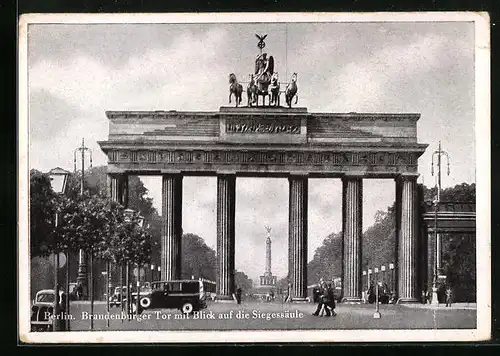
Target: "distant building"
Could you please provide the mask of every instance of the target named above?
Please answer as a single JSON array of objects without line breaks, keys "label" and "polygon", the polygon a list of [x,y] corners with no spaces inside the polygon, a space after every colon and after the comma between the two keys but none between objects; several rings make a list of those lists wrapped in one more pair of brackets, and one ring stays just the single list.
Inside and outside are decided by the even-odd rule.
[{"label": "distant building", "polygon": [[271,229],[270,228],[266,228],[267,229],[266,248],[266,263],[265,272],[263,276],[260,276],[260,285],[263,286],[268,286],[272,287],[276,286],[277,282],[277,277],[272,275],[271,268],[271,240],[270,233]]}]

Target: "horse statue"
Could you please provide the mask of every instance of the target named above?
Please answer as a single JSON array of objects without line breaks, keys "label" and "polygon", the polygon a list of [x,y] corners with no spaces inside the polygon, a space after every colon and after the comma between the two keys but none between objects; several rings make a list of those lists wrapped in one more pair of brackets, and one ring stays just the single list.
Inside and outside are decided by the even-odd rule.
[{"label": "horse statue", "polygon": [[280,104],[280,86],[278,74],[277,72],[274,72],[271,78],[271,82],[269,86],[269,89],[271,93],[270,105],[279,106]]},{"label": "horse statue", "polygon": [[229,74],[229,85],[230,83],[229,90],[229,103],[231,103],[231,97],[233,93],[235,97],[236,107],[238,107],[242,100],[242,95],[243,89],[242,85],[238,82],[234,73]]},{"label": "horse statue", "polygon": [[289,108],[291,108],[292,102],[294,95],[296,99],[295,102],[296,105],[298,101],[297,88],[296,80],[297,82],[297,73],[293,73],[291,77],[291,81],[287,86],[285,92],[285,94],[286,102]]},{"label": "horse statue", "polygon": [[247,87],[247,92],[248,106],[250,107],[257,102],[257,87],[255,82],[255,78],[253,74],[249,74],[250,80]]}]

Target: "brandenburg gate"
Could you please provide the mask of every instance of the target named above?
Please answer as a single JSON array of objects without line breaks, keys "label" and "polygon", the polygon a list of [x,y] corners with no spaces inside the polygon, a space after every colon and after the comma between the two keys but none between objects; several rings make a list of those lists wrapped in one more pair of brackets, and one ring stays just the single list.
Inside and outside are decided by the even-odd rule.
[{"label": "brandenburg gate", "polygon": [[289,271],[291,278],[293,298],[298,301],[307,297],[307,242],[308,178],[341,178],[343,183],[342,215],[343,219],[343,294],[345,300],[355,302],[361,299],[361,268],[363,179],[386,178],[395,180],[397,215],[397,247],[398,296],[401,302],[417,301],[417,257],[418,239],[417,162],[427,145],[417,143],[417,126],[418,114],[360,114],[310,113],[304,108],[260,107],[221,107],[218,112],[189,112],[167,111],[140,112],[122,111],[106,112],[109,122],[109,139],[99,143],[108,158],[108,169],[112,198],[127,206],[128,175],[158,175],[162,177],[162,196],[163,230],[161,244],[161,279],[180,279],[182,223],[182,184],[184,175],[217,176],[217,296],[231,298],[234,291],[235,247],[235,185],[237,177],[287,177],[289,182]]},{"label": "brandenburg gate", "polygon": [[[274,97],[274,105],[265,105],[267,87],[261,87],[267,74],[268,85],[274,72],[264,54],[256,63],[256,81],[259,85],[254,92],[249,89],[248,107],[238,106],[242,88],[233,75],[230,89],[235,96],[237,107],[223,107],[214,112],[156,111],[108,111],[109,127],[109,139],[98,143],[108,158],[108,172],[111,197],[127,207],[129,175],[157,175],[162,177],[162,203],[163,225],[161,243],[161,279],[180,279],[182,251],[182,185],[184,176],[217,176],[217,298],[230,300],[235,290],[235,186],[238,177],[287,177],[289,184],[289,254],[288,265],[293,301],[305,300],[307,295],[308,203],[308,178],[341,178],[343,185],[342,209],[343,251],[343,300],[347,302],[360,302],[362,293],[362,211],[363,180],[371,178],[394,179],[397,212],[396,216],[397,262],[397,290],[399,302],[416,302],[419,295],[419,241],[417,184],[418,160],[428,145],[417,143],[417,124],[420,114],[311,113],[305,108],[291,106],[294,91],[285,91],[287,107],[279,106],[279,98]],[[262,105],[258,106],[258,95],[262,95]]]}]

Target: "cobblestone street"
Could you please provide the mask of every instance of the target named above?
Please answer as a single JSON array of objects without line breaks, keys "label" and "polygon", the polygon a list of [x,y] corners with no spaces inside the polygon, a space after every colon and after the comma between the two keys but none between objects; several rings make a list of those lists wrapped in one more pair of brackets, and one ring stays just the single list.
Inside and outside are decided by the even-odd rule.
[{"label": "cobblestone street", "polygon": [[[110,328],[106,327],[106,320],[94,320],[94,330],[272,330],[371,329],[467,329],[476,327],[476,310],[470,307],[466,308],[457,307],[449,308],[442,306],[435,308],[399,305],[380,305],[381,319],[373,319],[374,305],[338,305],[336,317],[317,317],[312,315],[316,305],[306,304],[254,303],[231,304],[230,303],[212,303],[199,315],[192,315],[185,319],[178,310],[153,310],[147,311],[140,315],[140,320],[123,320],[118,319],[110,320]],[[90,319],[83,319],[91,309],[89,303],[72,303],[71,314],[75,319],[71,322],[71,331],[87,331],[90,327]],[[101,318],[106,315],[106,305],[99,301],[94,307],[94,315]],[[114,307],[110,312],[115,318],[119,317],[121,309]]]}]

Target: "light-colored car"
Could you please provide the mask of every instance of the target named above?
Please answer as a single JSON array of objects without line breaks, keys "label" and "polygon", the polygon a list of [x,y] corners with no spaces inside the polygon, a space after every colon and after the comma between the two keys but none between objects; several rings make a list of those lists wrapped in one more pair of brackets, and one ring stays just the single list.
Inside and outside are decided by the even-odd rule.
[{"label": "light-colored car", "polygon": [[[53,323],[51,317],[54,313],[55,299],[55,291],[52,289],[45,289],[37,292],[31,308],[31,331],[52,331]],[[59,303],[60,313],[65,313],[66,293],[60,289],[59,294]]]}]

